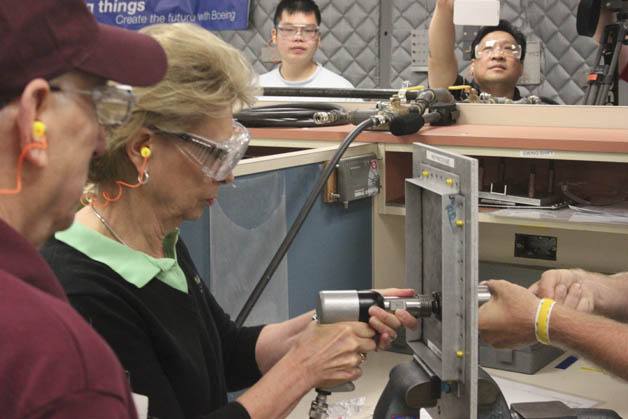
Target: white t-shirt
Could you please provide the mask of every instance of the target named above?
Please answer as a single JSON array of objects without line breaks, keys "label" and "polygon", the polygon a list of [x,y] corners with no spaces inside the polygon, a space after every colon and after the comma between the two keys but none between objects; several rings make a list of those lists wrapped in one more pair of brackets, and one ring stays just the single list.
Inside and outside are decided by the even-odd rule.
[{"label": "white t-shirt", "polygon": [[279,66],[271,71],[259,76],[260,85],[264,87],[287,87],[322,88],[352,88],[354,87],[351,82],[339,75],[325,68],[317,63],[317,67],[312,76],[305,80],[297,81],[290,81],[283,78],[279,70]]},{"label": "white t-shirt", "polygon": [[[318,63],[313,75],[306,80],[294,81],[287,80],[282,77],[278,67],[271,71],[260,76],[259,80],[261,87],[310,87],[348,89],[353,89],[351,82],[343,77],[333,72],[328,70]],[[266,100],[282,102],[328,102],[332,98],[327,98],[300,96],[258,96],[257,100]],[[359,99],[349,99],[345,98],[341,99],[333,99],[334,102],[352,102],[359,101]]]}]

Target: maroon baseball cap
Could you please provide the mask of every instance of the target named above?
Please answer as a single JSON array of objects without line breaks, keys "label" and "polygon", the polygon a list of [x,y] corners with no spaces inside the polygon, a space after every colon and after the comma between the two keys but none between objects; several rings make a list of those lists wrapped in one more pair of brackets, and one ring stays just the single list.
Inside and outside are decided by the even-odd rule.
[{"label": "maroon baseball cap", "polygon": [[28,82],[36,78],[51,79],[73,70],[78,70],[124,84],[136,86],[147,86],[159,82],[166,72],[167,62],[165,53],[157,41],[146,35],[131,31],[97,23],[83,0],[0,0],[0,98],[10,98],[19,95]]}]

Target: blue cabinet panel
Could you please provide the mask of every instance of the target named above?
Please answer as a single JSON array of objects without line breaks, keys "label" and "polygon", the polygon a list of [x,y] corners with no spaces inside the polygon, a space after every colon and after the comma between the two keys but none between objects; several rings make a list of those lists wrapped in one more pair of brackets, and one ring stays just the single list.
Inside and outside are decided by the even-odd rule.
[{"label": "blue cabinet panel", "polygon": [[[338,204],[324,204],[320,198],[315,204],[288,252],[287,258],[288,276],[289,313],[291,317],[314,307],[318,291],[324,289],[363,289],[371,287],[372,265],[372,229],[371,224],[372,200],[368,199],[352,202],[347,209]],[[237,179],[237,188],[223,187],[220,193],[219,201],[223,211],[245,228],[253,228],[266,217],[274,207],[273,203],[263,201],[285,199],[285,224],[287,230],[295,218],[322,170],[322,164],[313,164],[276,171],[280,174],[280,194],[275,190],[265,193],[260,183],[269,173],[242,176]],[[207,210],[198,221],[184,223],[181,233],[204,279],[210,281],[210,218]],[[259,239],[272,244],[276,249],[284,236],[284,231],[278,231],[276,237],[264,237]],[[244,193],[258,196],[255,200],[243,198]],[[257,191],[250,190],[254,184]],[[265,268],[270,258],[261,269]],[[273,176],[275,185],[277,177]]]}]

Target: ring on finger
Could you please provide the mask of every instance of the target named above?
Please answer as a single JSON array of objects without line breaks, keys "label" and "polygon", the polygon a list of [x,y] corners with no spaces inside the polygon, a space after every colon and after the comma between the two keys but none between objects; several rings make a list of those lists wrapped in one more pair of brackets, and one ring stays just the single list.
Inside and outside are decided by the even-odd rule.
[{"label": "ring on finger", "polygon": [[364,363],[366,361],[367,357],[366,353],[359,353],[360,359],[360,364]]}]

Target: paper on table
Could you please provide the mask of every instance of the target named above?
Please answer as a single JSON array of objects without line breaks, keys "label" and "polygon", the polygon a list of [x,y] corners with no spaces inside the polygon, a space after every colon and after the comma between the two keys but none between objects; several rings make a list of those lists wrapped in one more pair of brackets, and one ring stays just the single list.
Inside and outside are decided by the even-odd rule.
[{"label": "paper on table", "polygon": [[561,401],[571,408],[589,408],[598,404],[598,401],[542,388],[527,384],[525,384],[499,377],[492,377],[501,389],[508,404],[523,402],[554,401]]},{"label": "paper on table", "polygon": [[565,208],[558,210],[550,210],[528,209],[521,208],[513,209],[503,209],[491,212],[489,213],[495,217],[530,219],[548,221],[571,222],[606,224],[628,224],[628,211],[624,206],[602,207],[579,207],[569,206],[569,208]]},{"label": "paper on table", "polygon": [[563,209],[557,210],[544,210],[536,209],[518,208],[516,209],[503,209],[494,211],[489,213],[491,216],[498,217],[510,218],[529,219],[551,221],[557,221],[568,222],[572,214],[570,210]]},{"label": "paper on table", "polygon": [[[526,402],[561,401],[571,408],[589,408],[598,404],[598,401],[541,388],[531,385],[517,382],[503,378],[497,377],[493,378],[501,390],[508,404]],[[428,419],[432,417],[423,409],[421,408],[420,419]]]},{"label": "paper on table", "polygon": [[586,206],[582,207],[569,206],[570,209],[574,211],[573,215],[571,217],[570,221],[579,222],[592,222],[605,223],[628,224],[628,213],[626,205],[618,205],[603,207]]}]

